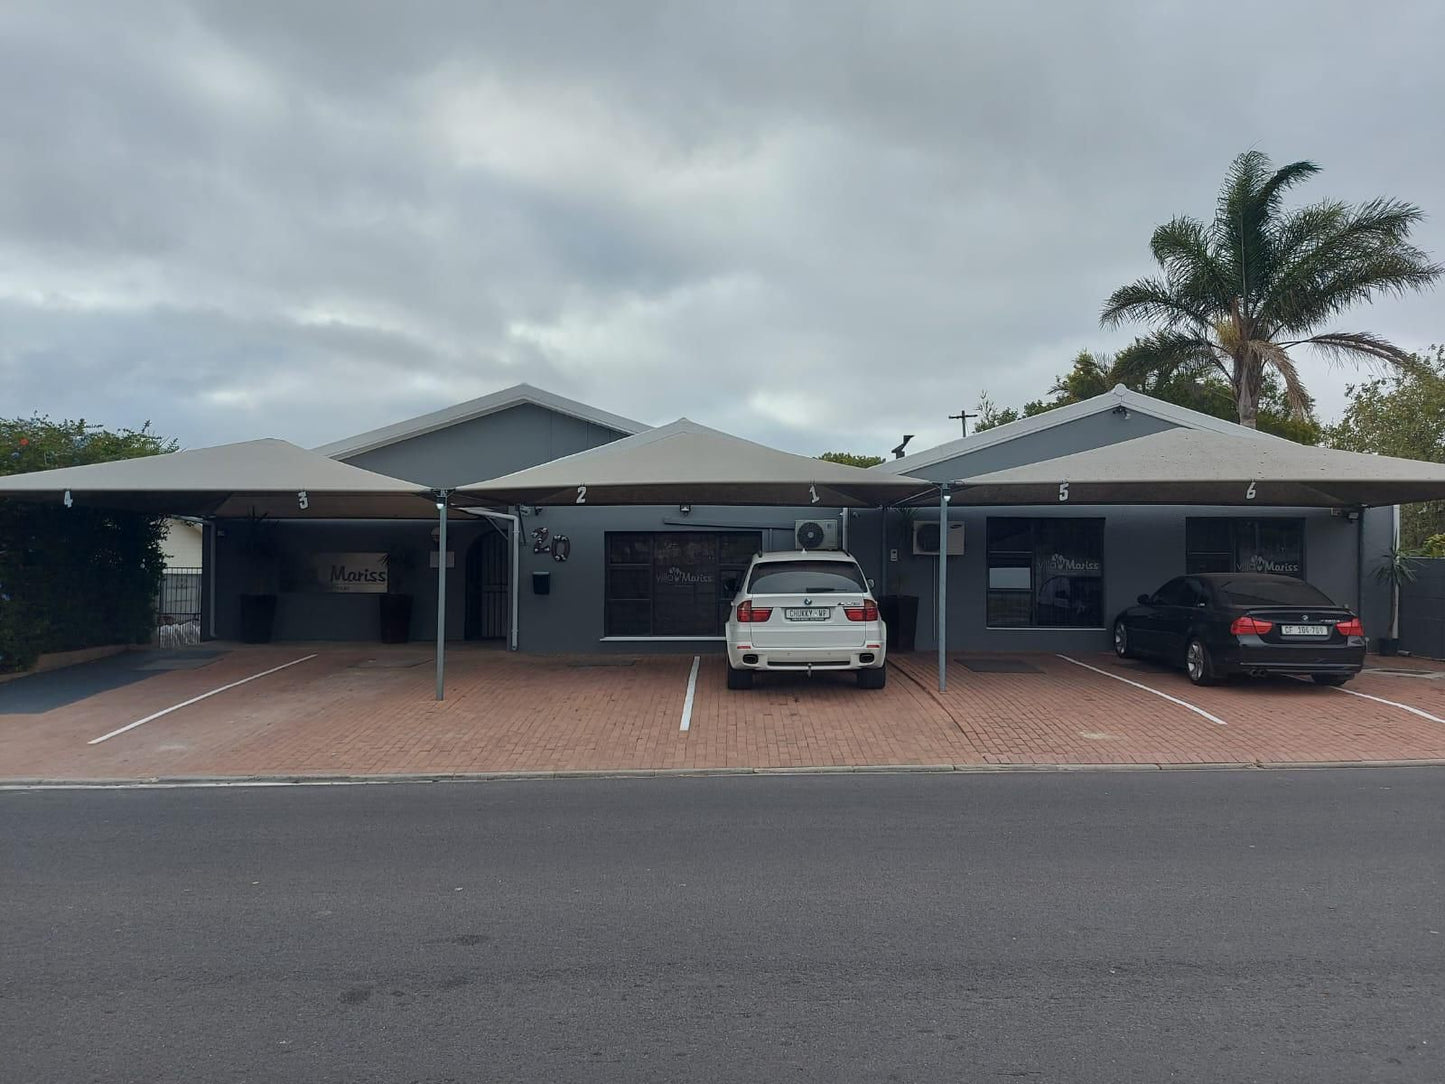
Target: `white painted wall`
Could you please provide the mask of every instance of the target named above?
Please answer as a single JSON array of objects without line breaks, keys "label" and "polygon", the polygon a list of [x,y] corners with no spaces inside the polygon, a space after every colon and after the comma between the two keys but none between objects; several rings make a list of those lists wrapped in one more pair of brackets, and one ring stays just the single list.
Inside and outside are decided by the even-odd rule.
[{"label": "white painted wall", "polygon": [[167,568],[200,568],[203,564],[202,530],[200,525],[177,519],[167,519],[166,524],[166,533],[162,546]]}]

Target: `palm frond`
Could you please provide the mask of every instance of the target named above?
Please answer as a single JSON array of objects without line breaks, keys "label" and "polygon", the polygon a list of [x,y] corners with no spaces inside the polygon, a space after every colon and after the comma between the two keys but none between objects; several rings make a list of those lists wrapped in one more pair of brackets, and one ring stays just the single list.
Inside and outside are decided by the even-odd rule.
[{"label": "palm frond", "polygon": [[1284,384],[1286,399],[1292,418],[1297,421],[1307,420],[1313,400],[1304,387],[1295,364],[1283,347],[1271,342],[1256,340],[1248,343],[1248,348],[1279,374]]},{"label": "palm frond", "polygon": [[1277,215],[1284,191],[1322,171],[1321,167],[1312,161],[1301,160],[1279,168],[1261,187],[1258,193],[1258,201],[1270,217]]},{"label": "palm frond", "polygon": [[1261,195],[1277,173],[1267,155],[1256,149],[1237,156],[1230,165],[1217,202],[1215,218],[1210,231],[1212,245],[1220,255],[1220,263],[1236,296],[1252,297],[1253,285],[1266,277],[1270,247],[1266,228],[1271,208]]},{"label": "palm frond", "polygon": [[1336,361],[1358,363],[1362,360],[1381,362],[1402,369],[1411,369],[1418,365],[1418,359],[1382,337],[1369,332],[1328,332],[1280,345],[1285,348],[1297,345],[1311,345]]},{"label": "palm frond", "polygon": [[1134,386],[1142,386],[1152,379],[1169,380],[1179,376],[1198,379],[1211,370],[1226,372],[1216,346],[1206,336],[1182,332],[1162,331],[1139,339],[1116,354],[1111,372],[1113,382]]},{"label": "palm frond", "polygon": [[1380,293],[1402,294],[1429,286],[1443,273],[1440,265],[1431,262],[1427,254],[1407,242],[1408,232],[1423,217],[1418,207],[1395,200],[1375,200],[1351,209],[1339,203],[1320,204],[1296,213],[1282,227],[1277,239],[1282,260],[1259,311],[1271,327],[1299,334]]},{"label": "palm frond", "polygon": [[1106,327],[1114,327],[1128,320],[1159,322],[1170,328],[1183,324],[1208,325],[1207,316],[1188,299],[1177,296],[1167,283],[1153,278],[1138,280],[1115,291],[1106,301],[1100,317],[1101,324]]}]

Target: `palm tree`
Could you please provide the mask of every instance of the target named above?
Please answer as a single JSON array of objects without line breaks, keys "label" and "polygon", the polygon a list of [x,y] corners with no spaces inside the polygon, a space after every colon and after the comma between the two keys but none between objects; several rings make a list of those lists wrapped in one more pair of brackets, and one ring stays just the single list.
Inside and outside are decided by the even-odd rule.
[{"label": "palm tree", "polygon": [[1265,154],[1252,150],[1235,158],[1227,174],[1211,225],[1182,215],[1154,230],[1150,249],[1164,276],[1141,279],[1114,292],[1104,306],[1100,323],[1109,328],[1134,319],[1155,325],[1132,349],[1131,364],[1173,373],[1221,373],[1233,391],[1240,423],[1255,428],[1266,372],[1271,369],[1281,378],[1292,412],[1303,417],[1309,400],[1290,351],[1309,345],[1334,360],[1377,362],[1408,369],[1412,355],[1374,333],[1319,330],[1342,312],[1381,293],[1400,295],[1430,286],[1443,271],[1408,240],[1410,229],[1424,217],[1417,206],[1382,198],[1353,206],[1330,200],[1285,212],[1281,205],[1285,191],[1320,171],[1316,164],[1302,160],[1275,170]]}]

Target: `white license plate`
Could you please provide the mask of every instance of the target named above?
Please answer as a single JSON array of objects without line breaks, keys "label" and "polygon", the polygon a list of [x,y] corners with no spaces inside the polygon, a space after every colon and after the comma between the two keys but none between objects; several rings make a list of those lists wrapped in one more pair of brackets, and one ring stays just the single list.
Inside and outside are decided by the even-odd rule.
[{"label": "white license plate", "polygon": [[1307,625],[1295,625],[1287,624],[1281,626],[1281,633],[1286,636],[1319,637],[1327,636],[1330,630],[1328,626],[1311,624]]},{"label": "white license plate", "polygon": [[831,610],[827,608],[786,608],[784,612],[786,620],[795,621],[826,621],[831,617]]}]

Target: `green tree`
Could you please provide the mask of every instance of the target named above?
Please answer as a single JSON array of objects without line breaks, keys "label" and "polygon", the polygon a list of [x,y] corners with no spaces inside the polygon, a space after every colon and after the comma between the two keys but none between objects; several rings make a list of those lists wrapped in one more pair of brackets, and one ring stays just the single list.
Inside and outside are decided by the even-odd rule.
[{"label": "green tree", "polygon": [[1228,383],[1239,423],[1257,427],[1267,374],[1272,370],[1282,382],[1285,399],[1296,419],[1306,417],[1308,397],[1290,351],[1309,345],[1333,360],[1379,362],[1398,367],[1408,366],[1411,356],[1376,333],[1320,329],[1349,309],[1382,293],[1399,295],[1431,286],[1443,271],[1408,240],[1423,213],[1413,205],[1383,197],[1354,206],[1330,200],[1287,211],[1282,200],[1288,190],[1320,171],[1316,164],[1302,160],[1276,170],[1263,152],[1251,151],[1236,157],[1227,173],[1211,224],[1183,215],[1155,229],[1150,245],[1163,277],[1143,278],[1112,293],[1100,314],[1104,327],[1139,320],[1153,325],[1153,331],[1138,342],[1135,361],[1156,370],[1201,376],[1212,372]]},{"label": "green tree", "polygon": [[[1324,438],[1328,445],[1350,451],[1372,453],[1445,463],[1445,347],[1435,346],[1406,369],[1375,377],[1347,388],[1349,403],[1339,422],[1327,428]],[[1445,532],[1445,500],[1403,506],[1401,516],[1401,550],[1412,551],[1422,549],[1431,536]]]},{"label": "green tree", "polygon": [[883,462],[884,458],[880,456],[836,451],[830,451],[815,457],[821,460],[863,468],[871,467]]},{"label": "green tree", "polygon": [[[115,643],[146,642],[153,631],[154,602],[164,563],[161,551],[162,520],[138,514],[0,499],[0,670],[26,669],[38,653]],[[174,451],[176,445],[153,434],[147,425],[138,430],[108,431],[81,421],[54,421],[38,418],[0,419],[0,474],[15,474]]]},{"label": "green tree", "polygon": [[[1230,388],[1218,374],[1153,367],[1149,355],[1136,344],[1114,355],[1083,350],[1075,357],[1072,367],[1052,384],[1049,399],[1027,402],[1021,410],[998,408],[985,393],[977,407],[980,417],[974,431],[981,431],[1021,417],[1027,417],[1104,394],[1120,384],[1144,394],[1226,420],[1234,419],[1235,407]],[[1304,415],[1296,419],[1277,376],[1269,372],[1263,381],[1258,414],[1258,428],[1302,443],[1315,444],[1320,440],[1321,428],[1313,413],[1313,402],[1306,397]]]}]

